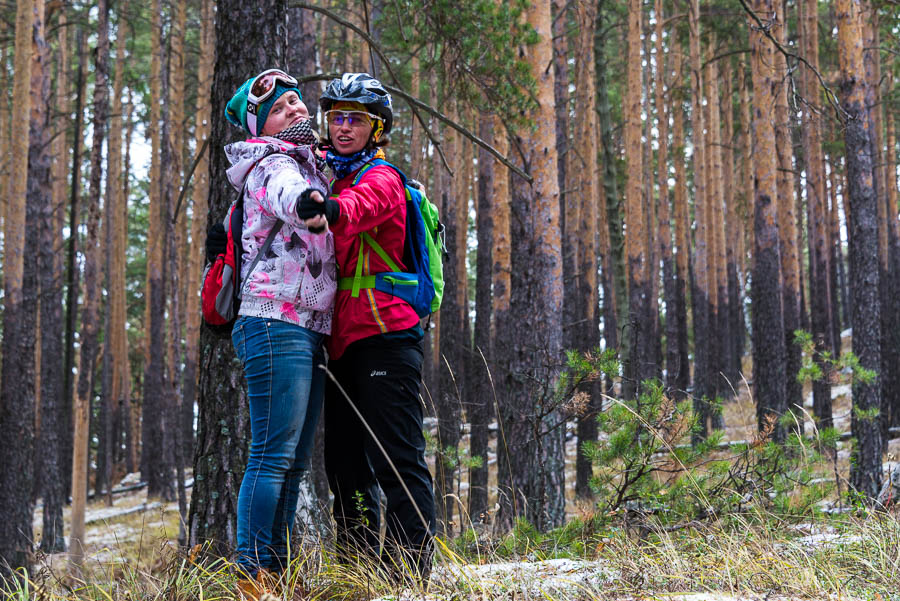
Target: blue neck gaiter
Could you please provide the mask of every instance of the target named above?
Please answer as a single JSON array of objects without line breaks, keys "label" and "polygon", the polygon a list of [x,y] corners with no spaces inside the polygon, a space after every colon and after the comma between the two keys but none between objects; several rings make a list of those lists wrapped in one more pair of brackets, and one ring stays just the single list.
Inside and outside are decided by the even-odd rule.
[{"label": "blue neck gaiter", "polygon": [[342,179],[355,171],[371,160],[377,152],[376,148],[364,149],[351,155],[345,156],[337,154],[332,151],[328,151],[326,155],[326,163],[333,170],[336,181]]}]

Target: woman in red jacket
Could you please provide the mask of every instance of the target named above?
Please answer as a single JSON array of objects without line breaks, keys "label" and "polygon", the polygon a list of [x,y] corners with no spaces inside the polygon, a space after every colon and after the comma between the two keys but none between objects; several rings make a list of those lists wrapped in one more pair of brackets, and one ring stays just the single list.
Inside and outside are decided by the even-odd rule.
[{"label": "woman in red jacket", "polygon": [[[328,344],[329,368],[337,382],[327,381],[325,395],[325,466],[334,499],[333,511],[340,544],[345,551],[377,552],[379,527],[378,486],[386,494],[386,544],[379,557],[388,570],[399,576],[415,574],[424,581],[430,572],[435,519],[432,479],[424,458],[423,407],[419,394],[423,356],[423,331],[414,308],[401,299],[371,288],[354,291],[340,286],[336,301],[332,334]],[[309,220],[325,214],[334,236],[336,256],[342,278],[352,278],[361,260],[363,276],[391,270],[378,254],[362,242],[362,233],[367,231],[402,270],[407,208],[403,183],[397,171],[385,164],[374,165],[358,178],[360,168],[383,156],[384,136],[390,131],[393,120],[391,98],[379,81],[364,73],[349,73],[331,81],[319,101],[327,122],[326,161],[335,174],[330,196],[325,200],[311,191],[301,201],[298,213]]]}]

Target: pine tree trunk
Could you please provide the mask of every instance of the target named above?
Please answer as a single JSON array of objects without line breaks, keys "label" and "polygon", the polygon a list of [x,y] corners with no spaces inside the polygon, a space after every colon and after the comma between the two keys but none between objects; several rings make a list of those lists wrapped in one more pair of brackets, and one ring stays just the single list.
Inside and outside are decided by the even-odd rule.
[{"label": "pine tree trunk", "polygon": [[[582,274],[581,286],[575,294],[583,299],[579,306],[580,313],[576,317],[577,328],[580,332],[578,349],[587,352],[599,348],[599,308],[597,275],[598,263],[598,228],[603,223],[598,221],[598,197],[599,185],[594,65],[594,24],[596,20],[596,4],[588,1],[579,1],[576,5],[576,20],[582,25],[577,37],[577,47],[575,55],[576,80],[575,105],[575,148],[578,154],[573,154],[574,171],[580,174],[578,201],[580,218],[574,238],[579,242],[579,263],[576,270]],[[584,444],[596,441],[598,434],[596,415],[601,406],[602,382],[598,381],[583,387],[590,401],[584,412],[577,416],[576,431],[577,438],[575,492],[578,498],[588,498],[593,495],[590,485],[593,474],[593,464],[583,451]]]},{"label": "pine tree trunk", "polygon": [[[34,290],[34,283],[27,280],[36,274],[25,271],[25,259],[26,251],[26,210],[33,205],[26,202],[28,170],[24,167],[12,171],[10,193],[4,225],[4,240],[2,374],[0,381],[0,465],[16,468],[0,470],[0,511],[4,517],[0,522],[0,582],[14,579],[13,570],[22,567],[29,569],[32,541],[32,492],[34,475],[33,454],[34,420],[34,323],[32,307],[36,299],[27,297],[30,288]],[[15,70],[13,88],[13,104],[21,114],[30,115],[31,59],[34,3],[28,0],[16,3]],[[12,141],[11,156],[27,157],[29,149],[29,128],[25,128]]]},{"label": "pine tree trunk", "polygon": [[[205,261],[205,241],[208,216],[209,176],[210,155],[215,152],[209,145],[210,122],[212,118],[209,94],[197,94],[195,113],[195,152],[202,152],[194,169],[192,190],[191,237],[188,275],[186,285],[188,292],[185,309],[185,361],[183,385],[183,402],[190,411],[191,419],[187,423],[192,425],[197,393],[197,382],[199,361],[200,309],[199,286]],[[210,89],[212,85],[212,76],[215,48],[213,12],[213,0],[202,0],[200,7],[200,57],[198,61],[197,80],[199,89]],[[190,438],[184,440],[185,461],[193,461],[193,427],[185,430],[190,432]]]},{"label": "pine tree trunk", "polygon": [[647,234],[642,195],[641,90],[641,48],[642,8],[640,0],[629,0],[628,10],[627,65],[627,79],[623,110],[624,133],[627,169],[625,199],[625,222],[628,234],[625,239],[626,263],[627,270],[629,319],[623,342],[627,352],[624,356],[624,366],[623,397],[632,399],[638,392],[645,377],[652,377],[649,367],[653,362],[648,353],[650,338],[652,334],[648,320],[648,304],[650,292],[648,269],[649,260],[645,240]]},{"label": "pine tree trunk", "polygon": [[711,250],[708,246],[708,224],[706,206],[709,201],[706,183],[706,156],[707,150],[703,137],[705,125],[703,105],[703,77],[699,16],[700,12],[699,0],[691,0],[689,20],[690,30],[689,36],[692,92],[691,107],[693,139],[694,181],[694,200],[696,228],[694,246],[692,302],[694,338],[694,363],[693,408],[698,423],[692,434],[692,440],[696,442],[708,436],[709,401],[715,396],[712,381],[709,331],[710,323],[711,272],[710,268]]},{"label": "pine tree trunk", "polygon": [[659,148],[657,162],[657,183],[659,192],[658,207],[658,233],[659,255],[662,263],[663,295],[666,308],[665,322],[667,387],[673,386],[673,376],[677,373],[679,360],[677,341],[678,318],[675,314],[676,296],[675,265],[674,265],[668,181],[668,127],[669,111],[665,101],[665,78],[667,71],[662,39],[664,12],[662,0],[656,0],[654,7],[655,16],[656,56],[655,103],[657,115]]},{"label": "pine tree trunk", "polygon": [[[108,33],[108,6],[105,0],[100,0],[98,7],[98,40],[95,58],[95,81],[93,102],[92,141],[90,160],[91,165],[88,204],[87,238],[85,244],[83,317],[80,338],[80,356],[75,415],[75,450],[73,456],[73,495],[72,534],[70,542],[70,551],[76,564],[80,565],[83,559],[84,547],[84,499],[86,495],[85,477],[87,470],[87,422],[94,383],[93,379],[98,343],[99,315],[100,223],[100,189],[102,172],[101,153],[107,126],[109,94],[107,89],[109,44]],[[81,508],[80,515],[76,515],[76,504]]]},{"label": "pine tree trunk", "polygon": [[[774,72],[777,83],[774,91],[775,137],[775,148],[777,152],[777,174],[776,178],[778,231],[780,242],[781,266],[783,282],[782,297],[783,324],[785,339],[785,396],[786,408],[799,414],[798,424],[802,432],[803,420],[802,414],[803,400],[802,384],[797,379],[801,361],[801,349],[794,341],[794,332],[800,328],[800,289],[802,285],[800,278],[800,256],[798,242],[798,217],[795,211],[796,202],[793,184],[793,157],[790,114],[787,86],[781,83],[787,72],[786,62],[783,53],[773,52]],[[785,17],[782,4],[778,2],[774,36],[784,45],[787,34]]]},{"label": "pine tree trunk", "polygon": [[71,494],[71,487],[74,477],[71,470],[74,465],[74,377],[75,355],[74,340],[77,318],[77,308],[80,284],[80,271],[76,265],[81,208],[79,206],[81,182],[83,107],[86,82],[87,58],[86,36],[82,30],[77,29],[78,67],[76,82],[76,93],[72,161],[71,168],[69,214],[68,228],[70,233],[66,253],[66,291],[64,353],[63,365],[64,411],[64,435],[61,441],[63,447],[61,464],[68,473],[67,494]]},{"label": "pine tree trunk", "polygon": [[[689,261],[691,256],[685,163],[684,111],[679,109],[683,100],[679,94],[676,85],[673,95],[673,116],[672,160],[674,164],[675,180],[673,215],[675,226],[675,247],[677,251],[675,259],[675,302],[670,313],[667,305],[667,321],[672,320],[675,337],[670,341],[677,356],[677,362],[671,366],[667,365],[667,386],[672,389],[675,399],[682,400],[687,397],[690,380],[690,368],[687,314],[687,295],[689,272]],[[681,77],[683,53],[675,50],[673,71],[677,79]]]},{"label": "pine tree trunk", "polygon": [[[67,482],[70,466],[62,463],[67,455],[61,451],[65,438],[66,416],[71,417],[71,406],[64,394],[62,366],[59,359],[63,354],[63,309],[62,263],[59,252],[54,252],[62,238],[62,208],[65,204],[66,152],[66,135],[58,135],[52,142],[51,158],[52,162],[52,193],[47,203],[41,206],[38,240],[40,245],[39,266],[42,302],[40,320],[43,330],[41,337],[41,427],[38,447],[44,451],[35,455],[43,465],[37,468],[41,474],[41,495],[43,499],[43,523],[40,549],[46,553],[66,551],[63,523],[63,506],[66,502]],[[68,114],[68,67],[67,16],[63,8],[60,12],[58,36],[57,111],[60,116]],[[61,125],[58,120],[46,121],[45,131],[49,132],[52,124]],[[49,74],[47,83],[49,91]]]},{"label": "pine tree trunk", "polygon": [[840,226],[839,206],[837,192],[837,181],[834,158],[829,156],[827,160],[828,166],[827,177],[830,205],[828,213],[829,229],[829,264],[831,272],[830,278],[832,285],[832,346],[835,358],[840,357],[842,341],[841,336],[842,320],[846,320],[849,308],[846,303],[846,298],[844,282],[845,278],[843,262],[843,256]]},{"label": "pine tree trunk", "polygon": [[108,290],[104,331],[104,363],[103,374],[107,395],[102,399],[104,414],[101,420],[104,444],[98,447],[98,475],[103,479],[95,487],[99,493],[102,488],[107,491],[107,503],[111,506],[115,456],[113,450],[119,446],[115,424],[117,417],[124,411],[126,401],[122,392],[127,389],[127,342],[126,319],[125,260],[127,249],[127,203],[123,195],[122,148],[123,123],[122,112],[122,92],[124,87],[125,43],[127,38],[123,15],[127,9],[127,2],[123,2],[119,9],[115,70],[110,111],[110,131],[107,150],[106,198],[104,220],[105,242],[109,250],[105,255],[106,285]]},{"label": "pine tree trunk", "polygon": [[[707,99],[710,117],[708,123],[710,134],[709,155],[708,192],[710,225],[709,238],[710,256],[713,268],[710,272],[711,307],[709,316],[711,333],[710,341],[711,365],[716,399],[730,398],[731,394],[731,383],[722,377],[727,373],[725,342],[729,336],[727,329],[727,302],[726,257],[724,246],[724,196],[723,170],[720,84],[718,70],[718,62],[712,62],[709,66]],[[716,430],[724,430],[722,407],[717,403],[711,410],[711,429]],[[710,48],[715,48],[715,35],[711,35]]]},{"label": "pine tree trunk", "polygon": [[724,233],[726,258],[725,275],[726,280],[724,293],[725,301],[723,316],[725,321],[724,330],[728,333],[723,342],[723,352],[726,379],[729,383],[728,390],[732,395],[741,385],[741,359],[740,348],[735,342],[740,335],[738,330],[743,329],[743,324],[735,318],[736,308],[742,301],[736,242],[739,238],[740,232],[736,192],[741,182],[733,177],[738,171],[735,167],[734,150],[735,146],[734,127],[732,63],[724,61],[722,73],[725,93],[722,102],[723,123],[725,139],[722,149],[723,155],[723,173],[725,189],[725,214]]},{"label": "pine tree trunk", "polygon": [[[0,48],[0,64],[7,68],[0,70],[0,89],[4,90],[0,99],[0,156],[9,156],[11,151],[11,112],[9,100],[10,80],[11,74],[8,69],[9,59],[9,51],[8,44],[3,44]],[[9,163],[0,166],[0,229],[4,229],[8,210],[11,177],[12,169]],[[6,20],[0,19],[0,35],[5,39],[9,36]]]},{"label": "pine tree trunk", "polygon": [[170,52],[168,63],[169,96],[167,104],[171,109],[165,122],[170,159],[166,181],[168,238],[169,292],[168,368],[169,374],[168,389],[170,397],[167,403],[172,415],[166,419],[167,448],[170,452],[176,477],[175,496],[178,502],[180,521],[179,542],[185,542],[184,524],[187,516],[187,502],[184,469],[193,436],[193,407],[188,407],[183,398],[183,377],[182,334],[186,316],[184,307],[188,284],[184,280],[187,269],[187,225],[186,210],[176,206],[181,184],[184,180],[184,127],[185,79],[184,32],[186,24],[186,0],[177,0],[173,6],[172,25],[169,38]]},{"label": "pine tree trunk", "polygon": [[628,308],[625,263],[625,252],[620,195],[618,189],[618,177],[616,171],[616,163],[618,159],[618,151],[613,133],[608,83],[609,66],[605,48],[606,40],[604,30],[609,27],[604,21],[603,8],[598,6],[597,31],[600,32],[595,41],[598,107],[598,125],[602,147],[603,187],[606,200],[606,221],[609,233],[611,294],[604,319],[604,335],[607,348],[618,349],[620,358],[625,356],[625,349],[620,347],[621,337],[619,333],[620,324],[628,323]]},{"label": "pine tree trunk", "polygon": [[[135,473],[139,468],[139,435],[140,407],[132,398],[132,377],[130,361],[125,361],[124,387],[122,393],[125,403],[125,408],[123,418],[125,422],[125,473]],[[124,112],[124,120],[126,129],[124,146],[125,150],[124,156],[123,173],[130,173],[131,158],[130,151],[135,125],[132,115],[134,105],[132,101],[132,94],[129,90],[129,97]],[[126,176],[122,183],[122,198],[126,199],[122,217],[124,223],[128,223],[127,206],[127,200],[129,196],[129,180]],[[127,236],[127,232],[123,230],[122,235]],[[127,347],[123,352],[128,353]],[[128,344],[127,340],[123,341]]]},{"label": "pine tree trunk", "polygon": [[150,82],[152,102],[150,112],[151,123],[149,127],[153,154],[150,173],[150,198],[147,264],[145,361],[144,366],[141,475],[148,484],[148,498],[175,499],[170,450],[167,444],[173,426],[169,409],[170,399],[166,345],[166,270],[165,261],[168,235],[167,218],[169,213],[167,187],[169,180],[166,167],[169,151],[164,130],[160,129],[162,104],[165,103],[167,83],[163,68],[162,31],[162,5],[156,0],[152,8],[151,49],[151,73]]},{"label": "pine tree trunk", "polygon": [[[873,148],[873,123],[868,107],[873,106],[873,92],[866,81],[862,52],[861,21],[862,13],[859,0],[837,0],[835,8],[838,26],[838,52],[840,60],[840,88],[842,95],[842,106],[847,113],[844,129],[844,137],[847,156],[847,195],[850,203],[849,254],[850,289],[852,297],[853,351],[862,367],[877,372],[881,369],[881,305],[879,295],[879,275],[877,205]],[[878,414],[881,409],[881,377],[876,377],[870,384],[855,380],[852,387],[853,405],[851,431],[857,442],[851,453],[850,485],[866,497],[875,498],[881,487],[881,457],[882,445]]]},{"label": "pine tree trunk", "polygon": [[[750,41],[754,96],[753,103],[753,147],[755,184],[754,213],[754,262],[752,278],[753,385],[757,408],[758,429],[762,432],[770,432],[773,439],[781,443],[786,437],[785,428],[778,423],[786,408],[785,397],[785,340],[782,307],[782,278],[778,239],[777,151],[773,124],[776,88],[779,76],[774,69],[774,51],[771,42],[757,29],[751,28]],[[753,7],[757,14],[770,14],[774,11],[773,0],[756,0]]]},{"label": "pine tree trunk", "polygon": [[[247,408],[248,404],[240,367],[229,340],[217,338],[206,328],[201,328],[200,353],[201,359],[198,404],[199,411],[194,471],[195,484],[192,492],[188,522],[189,546],[211,541],[211,553],[222,555],[234,548],[237,493],[246,463],[250,429]],[[278,26],[247,28],[247,22],[258,22],[260,14],[274,18],[285,13],[286,7],[282,0],[268,0],[251,5],[230,0],[219,0],[216,11],[216,56],[231,58],[217,61],[212,84],[212,127],[210,137],[210,149],[219,149],[237,136],[237,132],[221,115],[234,90],[250,75],[270,66],[283,64],[285,57],[280,53],[286,45],[286,30]],[[227,162],[223,152],[217,150],[210,155],[210,189],[208,226],[222,219],[235,194],[225,177]]]},{"label": "pine tree trunk", "polygon": [[[819,428],[831,426],[832,421],[830,369],[823,357],[825,351],[833,352],[831,322],[831,291],[829,285],[830,268],[828,262],[828,249],[826,244],[828,223],[824,165],[822,153],[820,106],[816,103],[804,112],[803,137],[804,154],[806,162],[807,236],[809,243],[809,264],[810,318],[817,356],[816,361],[823,373],[823,377],[813,382],[813,413]],[[818,70],[818,3],[814,0],[806,0],[803,7],[802,20],[806,56],[812,67]],[[811,100],[817,98],[818,80],[810,70],[805,70],[804,83],[806,94]],[[789,394],[788,403],[796,403],[795,396]],[[796,344],[789,347],[789,361]],[[790,338],[791,332],[788,328],[786,313],[786,333]],[[789,371],[789,383],[796,381]]]},{"label": "pine tree trunk", "polygon": [[[442,300],[441,313],[440,364],[436,366],[440,374],[440,396],[436,398],[438,423],[438,449],[435,471],[435,499],[442,530],[450,535],[454,520],[456,467],[458,462],[457,445],[460,437],[462,394],[465,384],[465,369],[468,341],[463,334],[467,317],[466,272],[466,238],[468,214],[467,197],[461,194],[468,184],[462,182],[464,169],[460,139],[456,132],[447,127],[444,133],[443,151],[448,163],[456,170],[453,177],[444,169],[441,174],[443,181],[441,188],[443,194],[442,213],[446,229],[446,243],[452,260],[444,262],[444,274],[447,290]],[[447,105],[447,113],[451,118],[459,119],[453,101]]]},{"label": "pine tree trunk", "polygon": [[[488,510],[488,456],[489,434],[488,425],[491,420],[492,398],[490,366],[493,358],[491,332],[492,308],[491,286],[493,265],[494,223],[494,207],[497,200],[491,195],[495,174],[499,177],[505,176],[505,168],[497,163],[485,149],[479,148],[478,160],[477,219],[477,241],[474,346],[468,370],[468,381],[473,392],[468,398],[467,411],[470,428],[470,458],[481,458],[481,465],[474,465],[469,469],[468,514],[470,520],[475,521]],[[489,115],[482,115],[479,119],[479,136],[489,144],[493,143],[493,118]]]},{"label": "pine tree trunk", "polygon": [[500,522],[509,526],[515,516],[523,516],[540,529],[561,525],[564,519],[564,428],[559,427],[561,416],[551,402],[562,351],[562,285],[556,145],[553,106],[554,73],[546,68],[552,61],[551,21],[548,3],[529,3],[525,12],[528,24],[538,33],[537,42],[523,50],[536,83],[534,122],[543,135],[517,141],[522,149],[521,164],[534,177],[530,185],[519,177],[513,181],[514,193],[511,223],[512,253],[512,315],[516,322],[533,324],[530,328],[517,327],[507,343],[511,346],[510,372],[503,387],[509,391],[501,408],[506,441],[498,453],[498,462],[510,465],[511,478],[500,481]]},{"label": "pine tree trunk", "polygon": [[[888,229],[889,261],[889,281],[891,298],[896,299],[900,293],[900,285],[896,282],[900,274],[900,234],[897,222],[898,201],[897,172],[897,142],[895,128],[895,117],[893,111],[885,110],[886,163],[885,194]],[[900,426],[900,384],[893,380],[892,385],[885,385],[885,396],[884,400],[885,412],[884,427]],[[883,348],[884,352],[890,356],[889,361],[893,366],[893,372],[888,370],[888,374],[897,373],[900,349],[900,334],[894,326],[887,331],[888,338]],[[884,306],[885,310],[890,311],[895,324],[900,322],[900,307],[895,301]],[[893,81],[893,59],[890,59],[885,70],[888,74],[887,89],[892,89]]]}]

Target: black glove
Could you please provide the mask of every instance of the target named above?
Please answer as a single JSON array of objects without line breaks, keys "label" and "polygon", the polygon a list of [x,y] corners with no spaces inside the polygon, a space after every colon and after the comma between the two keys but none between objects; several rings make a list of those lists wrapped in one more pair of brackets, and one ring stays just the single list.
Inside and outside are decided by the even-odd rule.
[{"label": "black glove", "polygon": [[312,218],[325,213],[325,204],[317,201],[312,198],[312,193],[317,192],[324,197],[327,196],[319,190],[312,188],[306,188],[300,195],[297,204],[296,210],[299,217],[304,220]]},{"label": "black glove", "polygon": [[227,235],[223,223],[215,223],[208,231],[205,245],[207,262],[211,263],[215,261],[217,255],[225,253],[227,248]]},{"label": "black glove", "polygon": [[[340,203],[327,197],[323,203],[315,203],[324,209],[318,214],[324,215],[329,225],[333,225],[336,222],[340,215]],[[308,228],[311,233],[318,234],[324,232],[324,226],[320,227],[310,227]]]}]

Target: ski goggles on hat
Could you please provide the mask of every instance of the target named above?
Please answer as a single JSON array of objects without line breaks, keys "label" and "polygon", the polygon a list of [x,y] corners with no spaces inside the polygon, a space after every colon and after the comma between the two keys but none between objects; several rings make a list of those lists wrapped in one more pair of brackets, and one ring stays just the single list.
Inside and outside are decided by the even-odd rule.
[{"label": "ski goggles on hat", "polygon": [[351,127],[362,124],[368,125],[372,125],[375,120],[382,120],[380,116],[370,113],[362,111],[353,111],[329,110],[324,113],[325,119],[329,125],[333,124],[338,126],[342,126],[346,123]]},{"label": "ski goggles on hat", "polygon": [[258,74],[251,83],[247,98],[247,125],[251,132],[256,132],[256,127],[257,113],[260,105],[270,98],[274,94],[278,81],[288,87],[297,87],[298,83],[297,79],[278,69],[270,69]]}]

